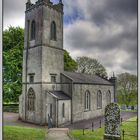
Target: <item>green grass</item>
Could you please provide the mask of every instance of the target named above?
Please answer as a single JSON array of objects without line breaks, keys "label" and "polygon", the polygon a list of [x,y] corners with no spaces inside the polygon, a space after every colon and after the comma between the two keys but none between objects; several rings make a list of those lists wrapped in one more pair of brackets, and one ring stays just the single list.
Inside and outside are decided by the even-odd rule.
[{"label": "green grass", "polygon": [[[83,130],[72,130],[71,129],[70,134],[73,136],[74,140],[103,140],[104,130],[104,128],[99,128],[93,131],[95,132],[92,132],[90,128],[90,130],[85,130],[85,135],[83,135]],[[134,118],[132,118],[126,121],[134,121],[132,122],[123,122],[122,127],[121,125],[121,130],[125,129],[123,130],[125,130],[127,134],[136,134],[137,130],[137,126],[136,117]],[[126,137],[125,135],[124,140],[137,140],[137,137],[127,136]]]},{"label": "green grass", "polygon": [[44,140],[45,138],[45,129],[33,128],[26,127],[10,126],[4,126],[4,140]]},{"label": "green grass", "polygon": [[[121,127],[122,131],[124,129],[126,133],[126,134],[133,135],[137,135],[137,118],[135,117],[133,118],[132,118],[128,120],[125,122],[124,121]],[[132,136],[126,136],[125,134],[125,138],[124,136],[125,140],[137,140],[137,138]],[[131,122],[126,122],[129,121]]]}]

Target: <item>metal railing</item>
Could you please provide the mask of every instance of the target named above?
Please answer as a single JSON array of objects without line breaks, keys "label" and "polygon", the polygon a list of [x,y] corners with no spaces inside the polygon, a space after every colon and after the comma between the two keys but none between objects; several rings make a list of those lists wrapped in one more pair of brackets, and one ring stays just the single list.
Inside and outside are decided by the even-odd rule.
[{"label": "metal railing", "polygon": [[123,129],[122,132],[122,140],[125,140],[125,136],[134,137],[138,137],[137,133],[136,135],[134,134],[130,134]]},{"label": "metal railing", "polygon": [[53,128],[53,125],[52,120],[49,114],[48,115],[48,129]]},{"label": "metal railing", "polygon": [[[89,130],[89,129],[93,132],[94,132],[95,126],[96,125],[97,126],[98,125],[100,126],[98,128],[102,128],[102,120],[99,120],[99,121],[95,123],[94,120],[91,124],[91,127],[87,128],[83,128],[82,131],[83,129],[82,133],[83,131],[83,135],[85,135],[85,130]],[[97,128],[97,127],[96,127],[96,128]]]},{"label": "metal railing", "polygon": [[[138,134],[129,134],[132,133],[123,129],[122,132],[122,140],[125,140],[125,136],[134,137],[138,137]],[[136,121],[131,121],[125,120],[125,122],[138,122],[138,118],[137,117]],[[123,122],[123,118],[121,118],[121,125],[123,125],[122,122]]]}]

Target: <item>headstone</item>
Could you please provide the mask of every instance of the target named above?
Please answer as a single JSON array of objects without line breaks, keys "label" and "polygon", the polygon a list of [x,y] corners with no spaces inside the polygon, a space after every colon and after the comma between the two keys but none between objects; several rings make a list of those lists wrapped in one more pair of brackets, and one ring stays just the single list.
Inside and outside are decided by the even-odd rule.
[{"label": "headstone", "polygon": [[126,105],[121,105],[121,109],[124,110],[126,110],[127,106],[126,108]]},{"label": "headstone", "polygon": [[118,105],[119,104],[114,103],[110,103],[110,104],[106,106],[105,111],[105,129],[104,140],[121,140],[121,136],[120,125],[120,109]]},{"label": "headstone", "polygon": [[135,105],[134,108],[134,110],[137,110],[137,105]]},{"label": "headstone", "polygon": [[130,105],[126,108],[129,110],[131,110],[131,105]]},{"label": "headstone", "polygon": [[134,106],[131,106],[131,110],[134,110]]}]

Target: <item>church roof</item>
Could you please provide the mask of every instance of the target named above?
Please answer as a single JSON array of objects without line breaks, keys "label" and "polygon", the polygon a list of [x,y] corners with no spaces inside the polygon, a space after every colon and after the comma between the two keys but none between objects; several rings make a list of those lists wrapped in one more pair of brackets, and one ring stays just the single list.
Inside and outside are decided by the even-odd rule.
[{"label": "church roof", "polygon": [[69,72],[64,71],[62,74],[63,74],[72,80],[73,82],[74,83],[79,84],[77,83],[84,84],[93,84],[108,85],[113,85],[113,83],[108,80],[101,77],[97,75],[92,75],[83,73]]},{"label": "church roof", "polygon": [[50,94],[54,97],[60,100],[70,100],[71,98],[66,94],[62,91],[50,91]]}]

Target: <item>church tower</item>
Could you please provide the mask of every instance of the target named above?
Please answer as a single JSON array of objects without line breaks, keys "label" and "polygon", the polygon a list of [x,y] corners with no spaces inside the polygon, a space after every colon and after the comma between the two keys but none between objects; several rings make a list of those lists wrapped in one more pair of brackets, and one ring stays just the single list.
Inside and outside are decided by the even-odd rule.
[{"label": "church tower", "polygon": [[24,41],[23,64],[23,72],[22,79],[23,83],[22,90],[22,95],[20,96],[19,113],[21,119],[28,122],[32,122],[38,124],[44,124],[46,120],[45,115],[45,109],[46,103],[42,100],[46,99],[46,91],[51,90],[60,90],[60,73],[64,71],[63,38],[63,5],[62,0],[59,0],[58,4],[54,4],[49,0],[39,0],[33,5],[30,0],[28,0],[26,4],[25,19],[25,36]]}]

